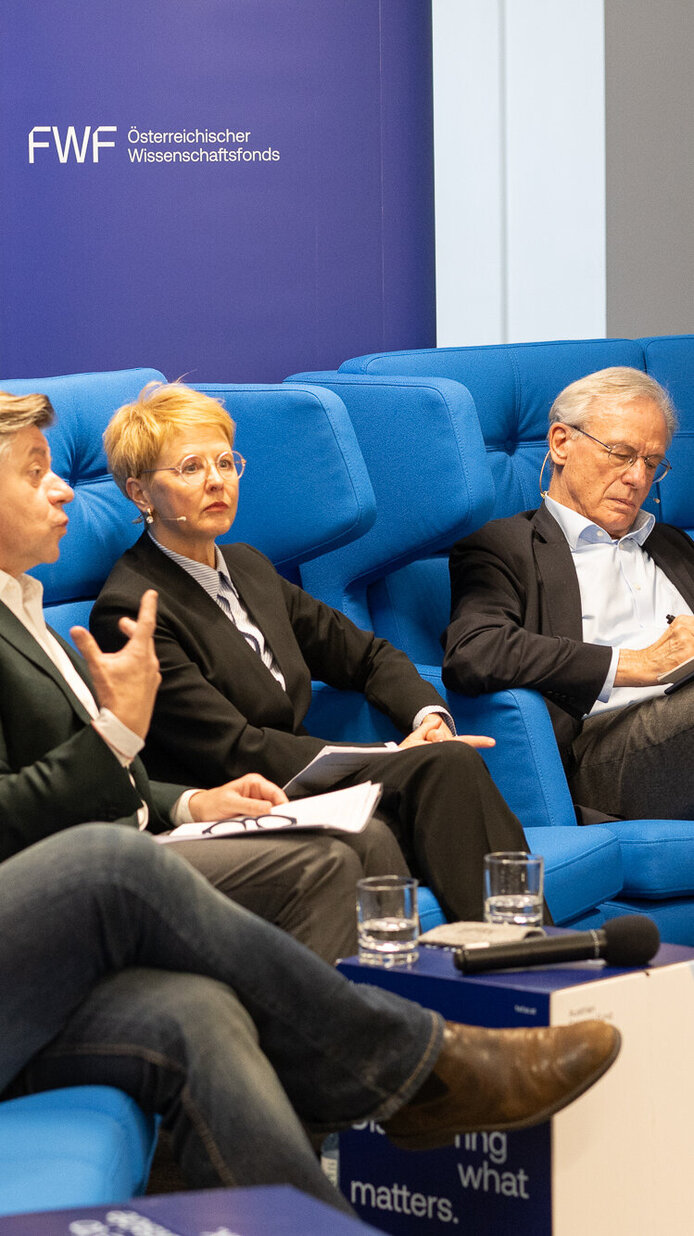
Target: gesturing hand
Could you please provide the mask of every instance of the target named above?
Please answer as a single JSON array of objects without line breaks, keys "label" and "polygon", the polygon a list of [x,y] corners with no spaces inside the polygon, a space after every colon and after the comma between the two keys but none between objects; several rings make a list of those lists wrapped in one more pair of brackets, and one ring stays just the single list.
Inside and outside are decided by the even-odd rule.
[{"label": "gesturing hand", "polygon": [[125,725],[140,737],[145,738],[150,722],[156,694],[161,678],[153,637],[156,622],[157,592],[150,589],[142,595],[137,620],[125,617],[120,619],[119,627],[129,640],[117,653],[103,653],[92,635],[85,628],[78,626],[72,628],[70,634],[76,646],[86,661],[93,680],[97,700],[100,706],[108,709]]}]

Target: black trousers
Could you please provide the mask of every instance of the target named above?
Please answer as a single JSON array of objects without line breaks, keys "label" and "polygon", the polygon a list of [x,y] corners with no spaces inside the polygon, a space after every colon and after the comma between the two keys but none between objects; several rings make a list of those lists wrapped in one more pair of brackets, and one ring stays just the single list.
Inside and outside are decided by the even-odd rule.
[{"label": "black trousers", "polygon": [[498,850],[528,850],[522,827],[497,789],[478,751],[460,742],[448,741],[399,750],[373,759],[341,784],[355,784],[367,779],[383,784],[383,795],[377,812],[392,828],[413,874],[432,888],[449,920],[481,920],[483,909],[482,871],[484,854]]}]

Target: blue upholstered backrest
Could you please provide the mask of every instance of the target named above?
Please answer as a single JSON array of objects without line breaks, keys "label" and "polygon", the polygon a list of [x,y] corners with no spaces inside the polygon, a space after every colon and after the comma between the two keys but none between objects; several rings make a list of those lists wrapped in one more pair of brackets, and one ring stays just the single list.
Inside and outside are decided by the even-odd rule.
[{"label": "blue upholstered backrest", "polygon": [[[297,576],[298,562],[342,544],[368,528],[375,518],[375,498],[351,422],[340,399],[327,390],[302,387],[226,385],[203,388],[223,402],[237,423],[237,444],[249,463],[242,481],[239,515],[229,538],[247,540],[260,548],[288,575]],[[50,397],[58,418],[48,432],[55,470],[73,486],[76,495],[68,510],[70,525],[62,542],[59,562],[35,570],[44,583],[48,619],[64,636],[75,622],[86,623],[92,603],[116,558],[141,534],[142,524],[133,524],[137,509],[122,495],[108,473],[102,442],[103,432],[116,407],[135,398],[146,382],[164,379],[156,370],[137,369],[107,373],[81,374],[41,379],[0,380],[0,388],[20,395],[38,390]]]},{"label": "blue upholstered backrest", "polygon": [[540,500],[538,480],[546,449],[548,413],[555,396],[570,382],[594,370],[613,365],[628,365],[644,369],[643,353],[639,344],[628,340],[591,340],[550,343],[431,349],[368,355],[345,362],[340,371],[366,373],[435,374],[464,383],[472,395],[487,449],[495,490],[493,519],[537,506]]},{"label": "blue upholstered backrest", "polygon": [[365,374],[436,375],[462,382],[472,395],[489,456],[489,462],[495,486],[493,517],[500,517],[539,505],[539,472],[546,449],[547,416],[555,396],[571,381],[606,366],[623,365],[645,370],[668,389],[680,416],[680,427],[668,453],[674,468],[664,484],[653,491],[645,505],[657,518],[691,531],[694,527],[694,489],[690,482],[694,461],[694,335],[636,339],[602,339],[418,350],[372,354],[348,360],[340,368],[340,372]]},{"label": "blue upholstered backrest", "polygon": [[[369,592],[390,572],[443,551],[454,540],[484,523],[491,509],[492,489],[483,442],[469,393],[458,383],[438,379],[404,380],[398,378],[354,377],[337,373],[321,376],[330,389],[345,399],[374,487],[378,513],[373,527],[361,539],[302,566],[301,576],[307,589],[342,610],[362,626],[371,627]],[[429,649],[431,622],[422,633]],[[302,375],[296,375],[288,382],[302,381]]]},{"label": "blue upholstered backrest", "polygon": [[694,335],[661,337],[642,340],[647,372],[667,388],[678,412],[680,425],[668,454],[674,469],[659,490],[661,500],[660,516],[664,521],[683,528],[694,536],[694,486],[691,481],[694,474]]},{"label": "blue upholstered backrest", "polygon": [[241,484],[238,515],[226,540],[250,542],[268,556],[285,576],[297,579],[298,563],[326,553],[361,536],[375,520],[375,497],[353,426],[342,401],[329,390],[310,386],[205,384],[195,387],[222,402],[237,425],[235,444],[248,463]]},{"label": "blue upholstered backrest", "polygon": [[55,471],[73,487],[76,496],[68,509],[70,525],[62,541],[59,560],[54,564],[39,567],[33,572],[43,581],[49,621],[63,634],[76,622],[85,623],[91,606],[114,561],[137,537],[141,530],[132,521],[138,512],[120,492],[108,473],[102,443],[102,434],[113,412],[123,403],[134,398],[148,381],[162,380],[163,375],[152,369],[133,369],[122,371],[71,375],[38,379],[0,380],[0,388],[15,394],[41,392],[49,397],[56,412],[56,422],[47,432]]}]

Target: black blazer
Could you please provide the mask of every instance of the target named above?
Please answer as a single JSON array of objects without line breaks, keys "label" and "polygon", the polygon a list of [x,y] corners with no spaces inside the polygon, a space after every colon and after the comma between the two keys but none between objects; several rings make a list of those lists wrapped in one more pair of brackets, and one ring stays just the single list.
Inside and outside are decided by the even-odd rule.
[{"label": "black blazer", "polygon": [[194,783],[208,787],[254,770],[283,785],[321,749],[324,741],[308,735],[303,723],[311,698],[312,677],[338,688],[361,692],[403,732],[409,732],[414,715],[424,706],[445,703],[435,689],[422,679],[406,656],[387,642],[359,629],[347,618],[281,577],[266,556],[244,543],[221,547],[234,584],[273,652],[286,681],[286,692],[215,602],[187,572],[169,559],[146,534],[114,566],[94,607],[90,627],[103,648],[116,648],[124,641],[117,624],[123,614],[135,616],[143,590],[152,586],[160,593],[155,640],[162,676],[144,758],[151,776],[192,778]]},{"label": "black blazer", "polygon": [[[169,826],[166,816],[182,787],[151,786],[139,758],[130,766],[137,788],[133,787],[127,772],[89,723],[89,715],[45,652],[8,608],[0,602],[0,860],[59,830],[92,820],[112,821],[136,826],[136,813],[143,799],[150,810],[150,829],[157,832]],[[83,660],[56,634],[81,676],[93,690]]]},{"label": "black blazer", "polygon": [[[562,756],[570,770],[569,747],[599,694],[611,661],[611,648],[583,643],[580,590],[569,546],[559,526],[545,507],[492,522],[454,546],[450,560],[452,601],[451,622],[443,638],[445,650],[443,677],[447,686],[474,695],[511,687],[531,687],[541,692],[546,699]],[[694,543],[683,531],[670,525],[656,523],[644,547],[694,609]]]}]

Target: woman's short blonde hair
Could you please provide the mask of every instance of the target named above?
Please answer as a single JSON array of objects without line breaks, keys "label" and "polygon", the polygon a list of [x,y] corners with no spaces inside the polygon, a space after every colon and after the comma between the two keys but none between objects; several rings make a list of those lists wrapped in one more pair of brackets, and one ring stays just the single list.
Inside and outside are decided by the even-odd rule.
[{"label": "woman's short blonde hair", "polygon": [[109,469],[122,492],[127,494],[126,483],[129,477],[137,478],[146,471],[154,468],[164,446],[179,431],[196,427],[220,429],[233,448],[235,424],[220,402],[181,383],[150,382],[141,391],[136,401],[122,406],[114,414],[103,436]]}]

